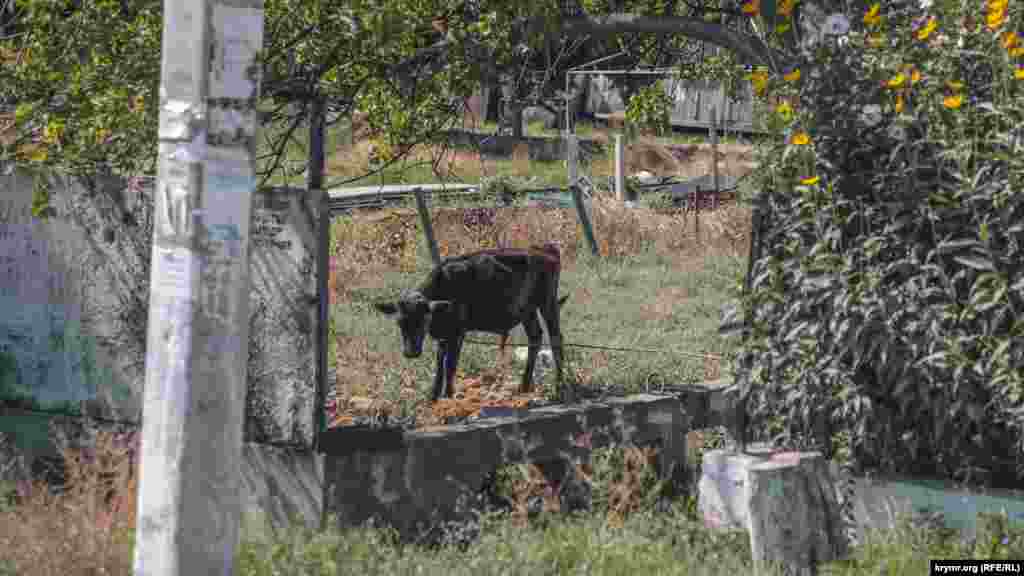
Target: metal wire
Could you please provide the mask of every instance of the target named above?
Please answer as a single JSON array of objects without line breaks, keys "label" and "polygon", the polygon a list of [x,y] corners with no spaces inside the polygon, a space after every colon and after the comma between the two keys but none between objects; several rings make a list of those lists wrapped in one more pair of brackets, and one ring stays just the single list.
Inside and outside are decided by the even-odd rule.
[{"label": "metal wire", "polygon": [[[567,347],[586,348],[613,351],[628,352],[656,353],[677,355],[703,359],[708,358],[721,360],[724,356],[710,353],[698,353],[670,350],[607,346],[603,345],[575,343],[563,343],[562,346]],[[498,342],[465,338],[464,342],[500,347],[500,343]],[[511,340],[505,345],[516,345]]]}]

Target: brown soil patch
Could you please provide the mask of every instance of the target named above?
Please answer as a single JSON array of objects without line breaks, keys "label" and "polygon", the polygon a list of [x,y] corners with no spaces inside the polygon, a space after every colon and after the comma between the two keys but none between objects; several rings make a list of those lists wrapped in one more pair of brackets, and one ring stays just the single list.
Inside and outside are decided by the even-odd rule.
[{"label": "brown soil patch", "polygon": [[654,174],[674,174],[679,172],[683,166],[667,147],[654,143],[640,142],[626,147],[625,169],[627,174],[634,174],[641,171],[648,171]]},{"label": "brown soil patch", "polygon": [[645,318],[653,321],[671,317],[679,302],[686,300],[689,296],[688,290],[683,287],[668,287],[658,291],[656,299],[643,305],[642,312]]}]

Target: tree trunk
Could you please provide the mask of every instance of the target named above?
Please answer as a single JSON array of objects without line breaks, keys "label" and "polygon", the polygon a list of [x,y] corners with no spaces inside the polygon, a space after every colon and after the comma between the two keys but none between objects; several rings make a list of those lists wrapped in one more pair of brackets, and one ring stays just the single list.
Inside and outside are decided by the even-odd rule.
[{"label": "tree trunk", "polygon": [[714,450],[704,454],[699,490],[699,507],[707,525],[713,528],[740,528],[748,530],[756,573],[763,574],[772,565],[781,565],[787,574],[811,575],[816,573],[818,565],[842,557],[847,551],[837,495],[824,457],[819,452],[781,452],[757,445],[746,454]]}]

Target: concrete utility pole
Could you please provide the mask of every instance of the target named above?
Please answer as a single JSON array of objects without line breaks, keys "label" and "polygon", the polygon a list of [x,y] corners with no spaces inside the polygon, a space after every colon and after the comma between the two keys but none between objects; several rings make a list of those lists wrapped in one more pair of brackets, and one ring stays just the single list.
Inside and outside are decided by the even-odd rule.
[{"label": "concrete utility pole", "polygon": [[241,514],[241,468],[248,332],[248,246],[252,196],[255,185],[254,155],[257,120],[255,104],[259,91],[259,67],[254,64],[255,53],[262,48],[263,0],[165,0],[160,99],[159,166],[155,205],[139,490],[134,572],[138,576],[174,576],[198,574],[232,575]]}]

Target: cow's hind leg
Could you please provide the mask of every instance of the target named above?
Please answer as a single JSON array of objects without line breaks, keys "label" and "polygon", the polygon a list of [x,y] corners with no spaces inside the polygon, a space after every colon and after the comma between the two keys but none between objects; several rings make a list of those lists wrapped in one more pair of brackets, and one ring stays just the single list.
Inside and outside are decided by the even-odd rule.
[{"label": "cow's hind leg", "polygon": [[560,305],[553,295],[540,311],[546,325],[550,341],[555,364],[556,365],[557,381],[561,398],[564,403],[575,403],[575,388],[566,384],[563,371],[563,346],[560,325]]},{"label": "cow's hind leg", "polygon": [[533,375],[536,361],[542,342],[542,330],[535,311],[531,311],[523,320],[523,326],[528,338],[528,352],[526,365],[520,390],[521,394],[533,391]]}]

